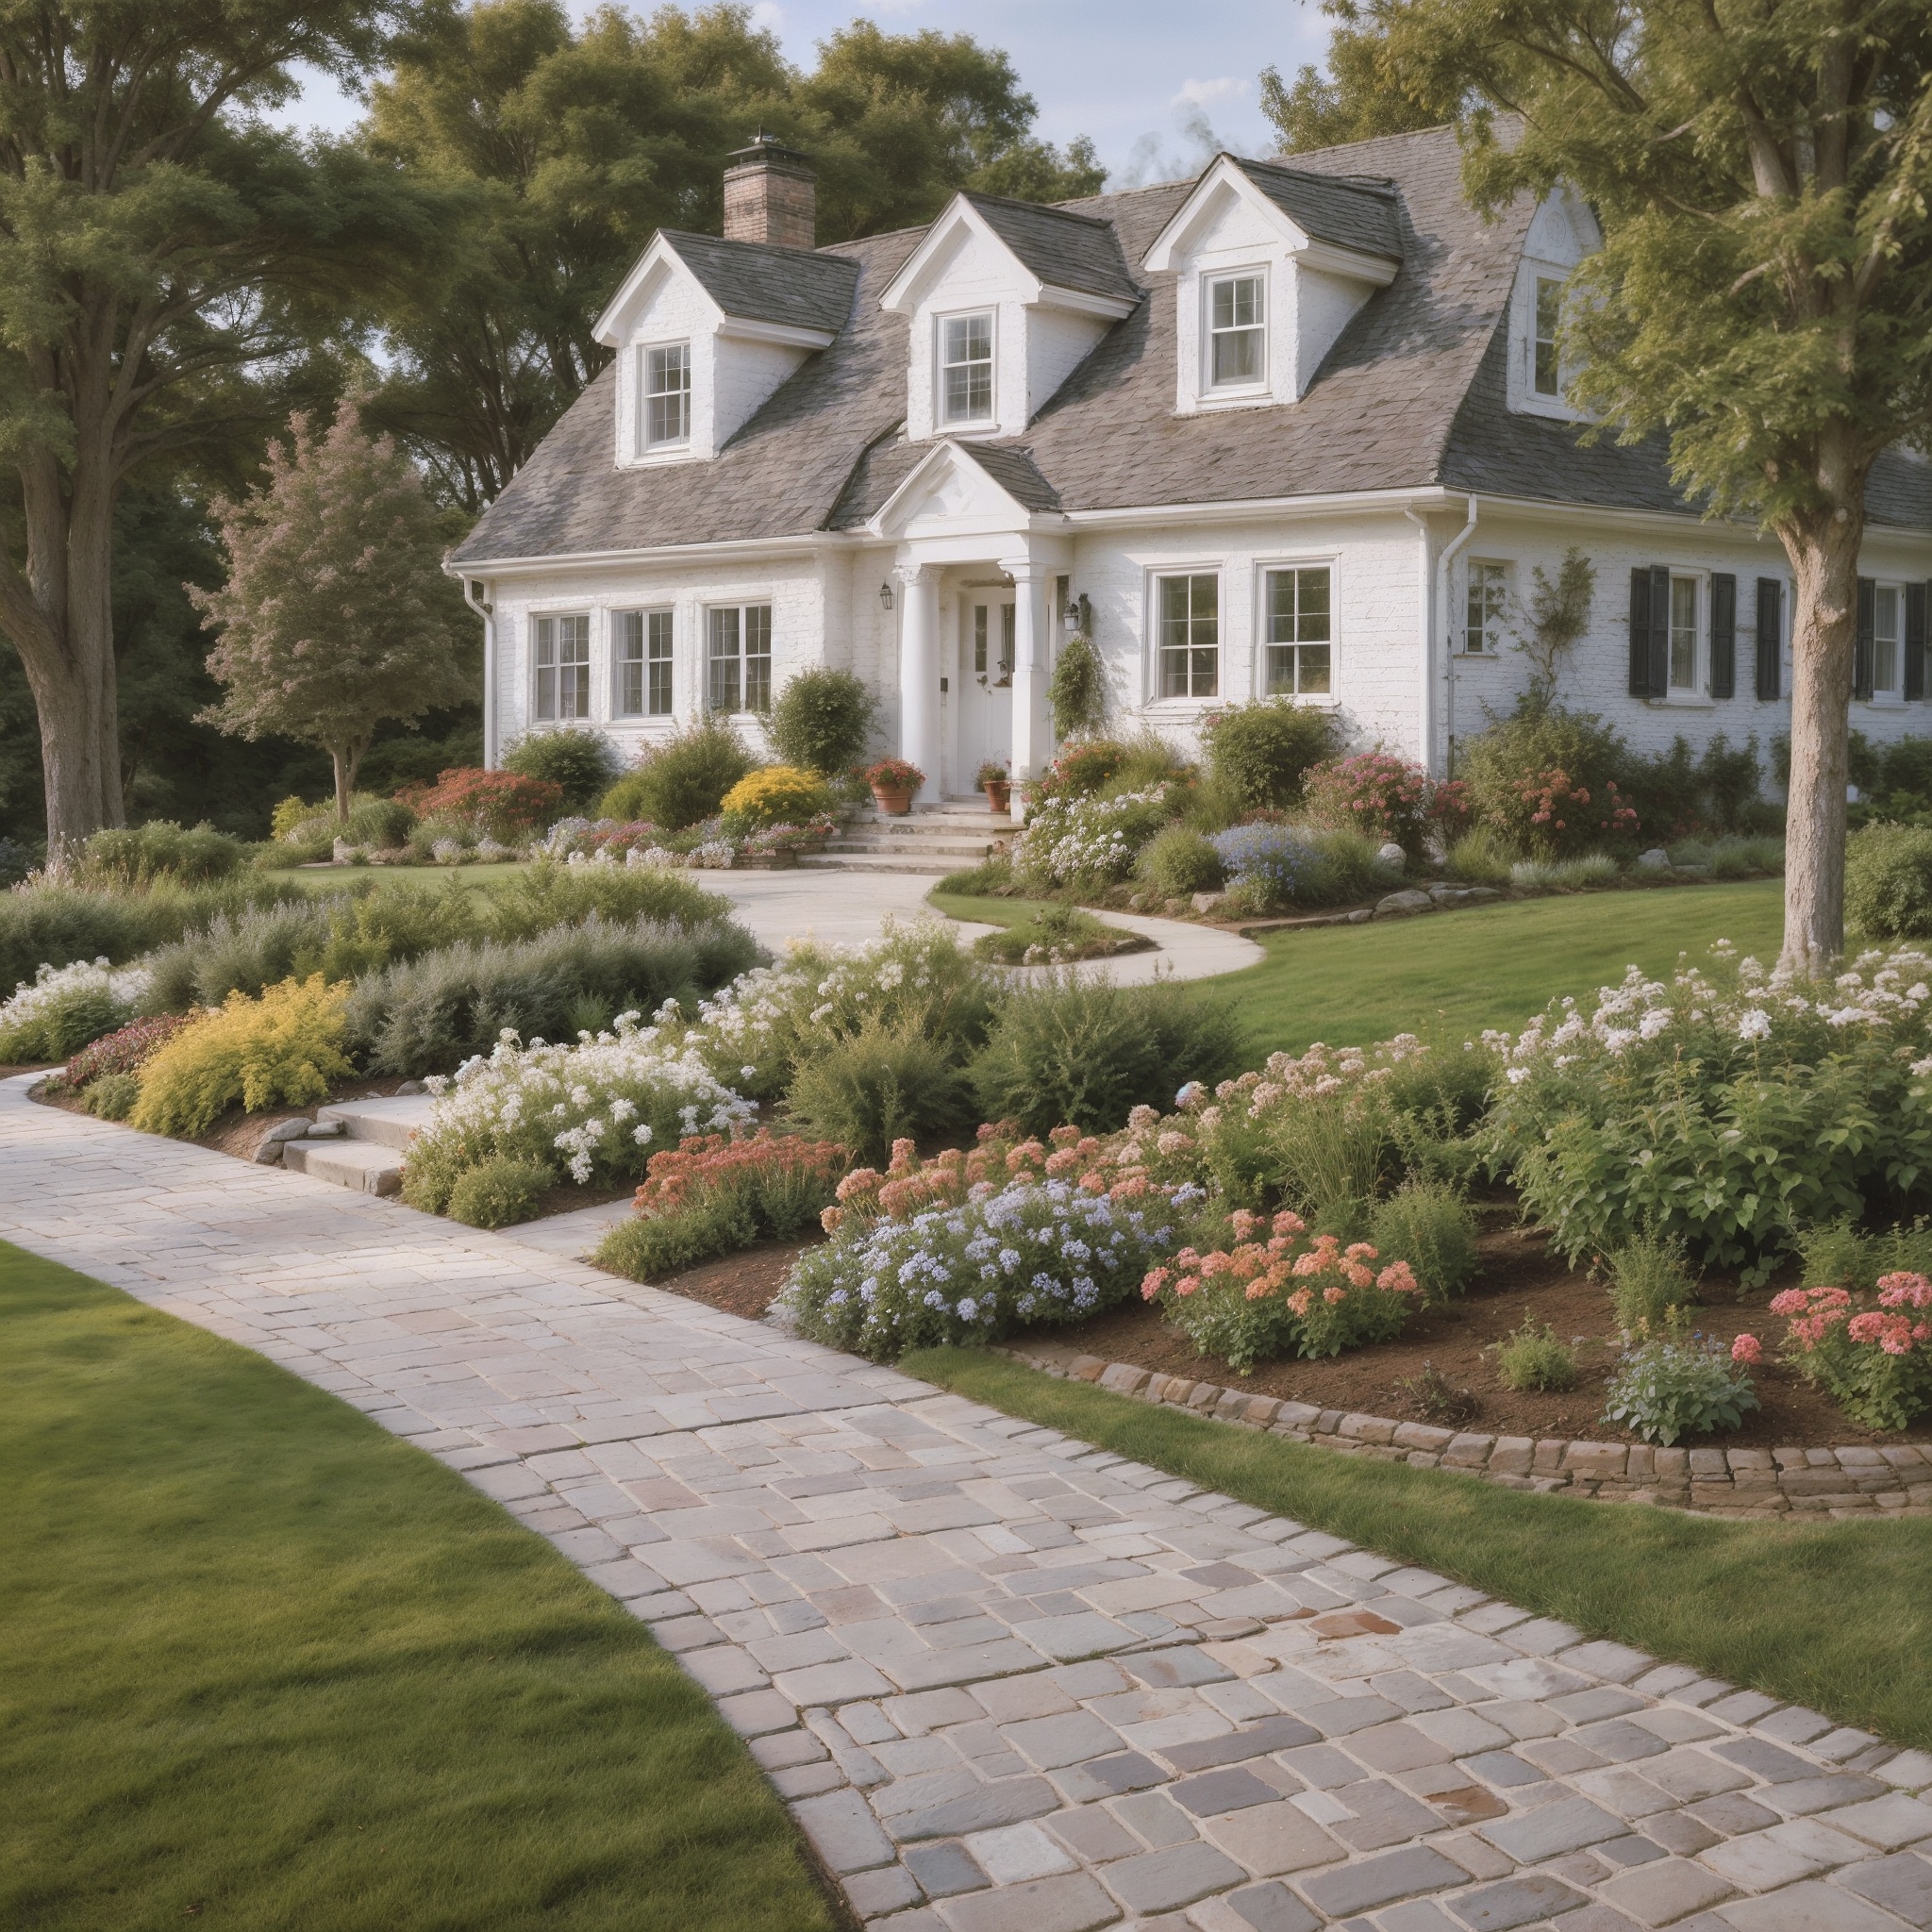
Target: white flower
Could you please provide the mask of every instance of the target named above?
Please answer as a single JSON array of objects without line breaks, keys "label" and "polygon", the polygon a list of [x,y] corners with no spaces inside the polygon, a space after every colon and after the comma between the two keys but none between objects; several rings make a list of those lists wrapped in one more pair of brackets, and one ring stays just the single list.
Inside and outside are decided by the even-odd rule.
[{"label": "white flower", "polygon": [[1740,1018],[1738,1024],[1738,1033],[1740,1040],[1751,1041],[1769,1038],[1773,1030],[1770,1016],[1760,1009],[1753,1008],[1744,1012]]}]

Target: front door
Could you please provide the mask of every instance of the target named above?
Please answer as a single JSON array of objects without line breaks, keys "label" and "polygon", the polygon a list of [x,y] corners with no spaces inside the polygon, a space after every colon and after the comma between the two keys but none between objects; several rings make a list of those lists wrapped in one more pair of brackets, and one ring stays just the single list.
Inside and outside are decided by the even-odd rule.
[{"label": "front door", "polygon": [[974,776],[986,761],[1008,767],[1011,755],[1011,696],[1015,657],[1015,600],[1012,591],[974,589],[966,592],[961,627],[959,724],[960,768],[954,789],[962,793],[977,789]]}]

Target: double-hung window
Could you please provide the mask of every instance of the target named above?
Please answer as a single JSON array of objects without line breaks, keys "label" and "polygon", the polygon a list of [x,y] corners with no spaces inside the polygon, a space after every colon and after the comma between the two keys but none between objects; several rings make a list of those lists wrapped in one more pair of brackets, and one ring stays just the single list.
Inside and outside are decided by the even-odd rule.
[{"label": "double-hung window", "polygon": [[1671,580],[1669,625],[1669,687],[1674,691],[1696,691],[1698,684],[1699,658],[1699,579],[1688,576],[1674,576]]},{"label": "double-hung window", "polygon": [[621,717],[673,715],[673,613],[668,609],[617,613],[616,712]]},{"label": "double-hung window", "polygon": [[1264,687],[1267,695],[1329,695],[1332,689],[1331,583],[1328,566],[1271,570],[1266,575]]},{"label": "double-hung window", "polygon": [[764,604],[712,608],[708,612],[708,708],[716,713],[769,711],[771,701],[771,606]]},{"label": "double-hung window", "polygon": [[1204,698],[1219,694],[1219,577],[1213,574],[1163,576],[1157,580],[1159,675],[1159,691],[1162,698]]},{"label": "double-hung window", "polygon": [[1467,615],[1464,648],[1468,654],[1494,655],[1501,647],[1507,599],[1507,567],[1500,562],[1472,561],[1468,568]]},{"label": "double-hung window", "polygon": [[538,721],[579,720],[590,715],[590,620],[587,613],[539,616],[533,619],[534,713]]},{"label": "double-hung window", "polygon": [[688,443],[691,433],[691,362],[689,342],[641,348],[640,352],[641,445],[647,450]]},{"label": "double-hung window", "polygon": [[940,318],[940,397],[941,421],[948,425],[989,423],[993,417],[993,314],[990,311]]},{"label": "double-hung window", "polygon": [[1261,274],[1246,274],[1211,279],[1208,288],[1209,382],[1213,389],[1251,388],[1265,380],[1265,282]]},{"label": "double-hung window", "polygon": [[1539,397],[1560,398],[1561,391],[1557,341],[1564,282],[1557,278],[1539,276],[1535,284],[1533,336],[1533,391]]},{"label": "double-hung window", "polygon": [[1896,586],[1879,585],[1874,588],[1873,602],[1874,612],[1872,667],[1872,687],[1874,695],[1894,698],[1900,694],[1902,594]]}]

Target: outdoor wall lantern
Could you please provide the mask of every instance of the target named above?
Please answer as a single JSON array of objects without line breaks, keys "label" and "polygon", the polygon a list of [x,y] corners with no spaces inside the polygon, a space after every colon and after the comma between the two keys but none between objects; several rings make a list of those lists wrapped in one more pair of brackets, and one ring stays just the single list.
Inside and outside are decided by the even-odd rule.
[{"label": "outdoor wall lantern", "polygon": [[1090,634],[1091,627],[1091,601],[1084,592],[1076,597],[1069,599],[1063,614],[1065,623],[1072,628],[1082,634]]},{"label": "outdoor wall lantern", "polygon": [[889,580],[881,583],[879,590],[879,598],[883,610],[890,612],[893,608],[894,601],[891,584]]}]

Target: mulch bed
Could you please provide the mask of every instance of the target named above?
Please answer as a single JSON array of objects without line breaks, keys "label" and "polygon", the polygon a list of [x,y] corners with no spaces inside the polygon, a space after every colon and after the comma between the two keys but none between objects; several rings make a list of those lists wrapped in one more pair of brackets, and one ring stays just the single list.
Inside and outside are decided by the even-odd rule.
[{"label": "mulch bed", "polygon": [[[1615,1365],[1608,1288],[1569,1268],[1540,1235],[1514,1224],[1509,1208],[1492,1203],[1479,1245],[1483,1271],[1460,1300],[1421,1315],[1398,1339],[1322,1361],[1286,1360],[1261,1364],[1243,1379],[1216,1358],[1203,1357],[1138,1299],[1081,1324],[1030,1332],[1097,1357],[1333,1409],[1426,1421],[1499,1435],[1635,1441],[1637,1437],[1601,1422],[1607,1380]],[[1707,1440],[1727,1447],[1877,1445],[1932,1441],[1932,1414],[1904,1432],[1870,1433],[1850,1421],[1829,1397],[1768,1357],[1752,1374],[1762,1406],[1737,1433]],[[770,1243],[694,1268],[654,1285],[751,1319],[764,1315],[802,1243]],[[1576,1387],[1559,1394],[1521,1393],[1504,1389],[1487,1349],[1520,1325],[1528,1314],[1577,1346],[1581,1374]],[[1707,1274],[1693,1325],[1725,1342],[1748,1329],[1773,1349],[1785,1325],[1766,1305],[1795,1274],[1738,1296],[1736,1277]],[[1424,1414],[1400,1383],[1420,1376],[1427,1365],[1475,1400],[1473,1413],[1453,1417]]]}]

